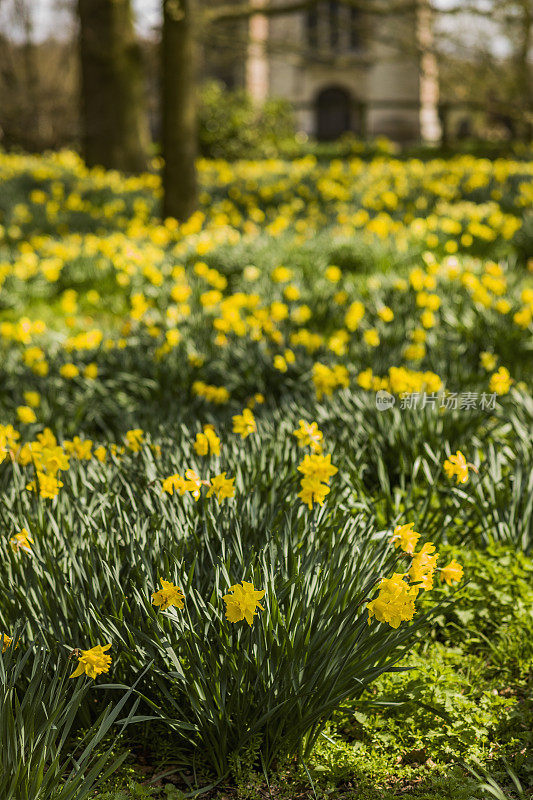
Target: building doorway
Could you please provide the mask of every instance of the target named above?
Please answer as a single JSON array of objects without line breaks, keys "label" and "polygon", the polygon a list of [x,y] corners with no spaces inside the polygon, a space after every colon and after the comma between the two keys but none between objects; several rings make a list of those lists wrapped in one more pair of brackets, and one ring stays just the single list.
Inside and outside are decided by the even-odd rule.
[{"label": "building doorway", "polygon": [[317,139],[324,141],[331,141],[336,139],[346,132],[352,130],[351,119],[351,99],[348,91],[338,86],[330,86],[319,92],[315,102],[315,111],[316,123],[315,127]]}]

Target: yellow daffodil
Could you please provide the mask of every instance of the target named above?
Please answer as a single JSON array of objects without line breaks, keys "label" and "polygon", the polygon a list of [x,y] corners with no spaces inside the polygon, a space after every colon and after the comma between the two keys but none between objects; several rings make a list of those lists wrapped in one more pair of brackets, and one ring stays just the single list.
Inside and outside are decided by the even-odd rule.
[{"label": "yellow daffodil", "polygon": [[415,610],[416,590],[404,580],[404,574],[394,573],[391,578],[383,578],[379,585],[379,593],[377,597],[367,604],[369,615],[369,624],[374,616],[380,622],[386,623],[397,630],[402,621],[412,620]]},{"label": "yellow daffodil", "polygon": [[440,569],[440,579],[446,582],[450,587],[455,582],[460,582],[463,576],[463,567],[453,558],[452,561],[446,566]]},{"label": "yellow daffodil", "polygon": [[338,472],[338,468],[331,464],[331,454],[326,455],[320,454],[306,454],[298,469],[303,475],[309,478],[314,478],[320,482],[329,483],[331,477]]},{"label": "yellow daffodil", "polygon": [[94,679],[100,674],[108,672],[111,664],[111,657],[105,653],[111,648],[111,644],[107,644],[103,646],[99,645],[85,651],[81,651],[81,655],[77,657],[79,662],[77,669],[70,675],[71,679],[85,674]]},{"label": "yellow daffodil", "polygon": [[24,398],[28,406],[35,408],[39,407],[41,401],[41,397],[39,393],[35,391],[24,391]]},{"label": "yellow daffodil", "polygon": [[230,587],[231,594],[224,595],[223,598],[226,604],[226,617],[230,622],[235,623],[245,619],[251,628],[254,617],[257,612],[257,608],[264,610],[263,606],[258,602],[265,596],[265,590],[255,590],[253,584],[243,580],[241,584],[236,584]]},{"label": "yellow daffodil", "polygon": [[20,551],[30,554],[32,553],[31,544],[33,544],[33,540],[26,528],[24,528],[9,539],[12,550],[16,553]]},{"label": "yellow daffodil", "polygon": [[212,425],[204,425],[202,433],[197,433],[194,448],[197,454],[201,456],[206,456],[209,454],[217,456],[220,455],[220,448],[221,440],[216,434]]},{"label": "yellow daffodil", "polygon": [[458,450],[455,454],[451,455],[444,463],[444,469],[448,477],[451,478],[455,476],[457,483],[467,483],[469,476],[469,469],[471,469],[475,472],[477,472],[477,468],[468,462],[462,452]]},{"label": "yellow daffodil", "polygon": [[182,591],[171,582],[160,578],[162,589],[158,590],[152,594],[152,604],[161,608],[162,612],[172,606],[175,606],[180,609],[184,609],[184,595]]},{"label": "yellow daffodil", "polygon": [[326,496],[330,491],[330,487],[326,484],[321,482],[318,478],[312,476],[310,477],[304,477],[301,482],[301,490],[298,495],[311,511],[314,503],[318,503],[319,505],[323,505]]},{"label": "yellow daffodil", "polygon": [[58,494],[61,487],[63,487],[63,483],[52,475],[49,475],[43,472],[37,471],[36,479],[27,484],[26,490],[38,492],[42,498],[51,499],[55,498]]},{"label": "yellow daffodil", "polygon": [[235,415],[232,417],[233,423],[233,432],[240,434],[242,439],[257,431],[257,426],[255,418],[251,410],[245,407],[240,415]]},{"label": "yellow daffodil", "polygon": [[300,419],[299,424],[299,428],[292,433],[297,438],[299,447],[310,446],[313,451],[318,454],[322,452],[322,443],[323,435],[316,422],[306,423],[304,420]]},{"label": "yellow daffodil", "polygon": [[143,443],[144,433],[143,429],[133,429],[127,431],[125,436],[126,442],[126,447],[131,451],[135,453],[140,451]]},{"label": "yellow daffodil", "polygon": [[79,368],[75,364],[71,363],[65,363],[60,369],[60,375],[67,379],[73,379],[79,375]]},{"label": "yellow daffodil", "polygon": [[417,583],[416,590],[422,589],[427,590],[433,588],[433,577],[439,555],[435,550],[435,546],[430,542],[426,542],[418,553],[414,553],[409,572],[409,577],[412,583]]},{"label": "yellow daffodil", "polygon": [[26,424],[30,424],[36,422],[37,418],[33,409],[29,406],[19,406],[17,409],[17,414],[18,418],[22,423]]},{"label": "yellow daffodil", "polygon": [[234,484],[235,478],[226,478],[226,472],[224,472],[211,478],[209,488],[207,492],[207,497],[209,498],[214,494],[219,502],[225,499],[235,497],[235,488]]},{"label": "yellow daffodil", "polygon": [[184,478],[178,474],[174,474],[164,479],[162,483],[162,491],[168,494],[173,495],[174,491],[178,491],[180,495],[184,494],[186,490],[186,482]]},{"label": "yellow daffodil", "polygon": [[394,544],[395,548],[401,548],[406,554],[413,554],[420,537],[419,533],[413,530],[414,523],[408,523],[402,525],[396,526],[392,536],[390,542]]},{"label": "yellow daffodil", "polygon": [[503,396],[509,392],[512,384],[514,382],[510,375],[509,371],[501,365],[497,372],[493,373],[490,379],[489,384],[490,391]]}]

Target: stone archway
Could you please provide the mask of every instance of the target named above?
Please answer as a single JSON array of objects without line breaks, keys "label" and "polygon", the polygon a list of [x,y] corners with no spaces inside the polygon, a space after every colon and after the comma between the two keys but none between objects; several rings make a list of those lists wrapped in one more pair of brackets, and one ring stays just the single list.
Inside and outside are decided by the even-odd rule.
[{"label": "stone archway", "polygon": [[352,130],[351,119],[351,98],[349,92],[340,86],[328,86],[319,92],[315,101],[315,129],[317,139],[324,141],[333,141],[346,132]]}]

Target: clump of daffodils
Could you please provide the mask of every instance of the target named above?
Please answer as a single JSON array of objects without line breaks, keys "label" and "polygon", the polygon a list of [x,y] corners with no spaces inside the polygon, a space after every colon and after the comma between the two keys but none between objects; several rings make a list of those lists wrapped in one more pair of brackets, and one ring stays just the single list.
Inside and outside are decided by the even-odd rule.
[{"label": "clump of daffodils", "polygon": [[45,428],[42,432],[37,435],[36,440],[26,444],[19,449],[16,454],[16,460],[23,466],[33,464],[35,471],[35,479],[27,484],[28,491],[38,491],[41,497],[50,499],[56,496],[63,484],[58,477],[58,472],[68,470],[70,455],[68,448],[68,442],[64,442],[63,446],[59,445],[53,433],[49,428]]},{"label": "clump of daffodils", "polygon": [[[420,591],[432,589],[439,555],[433,543],[429,542],[424,543],[420,550],[415,551],[421,534],[414,530],[414,522],[396,526],[389,542],[411,557],[411,565],[405,573],[396,572],[389,578],[383,578],[378,585],[378,595],[367,604],[370,623],[374,615],[379,622],[386,623],[396,629],[404,621],[412,620],[415,613],[415,601]],[[440,569],[440,579],[450,586],[463,578],[463,567],[453,558],[448,565]]]},{"label": "clump of daffodils", "polygon": [[379,595],[366,605],[369,611],[369,624],[373,616],[381,622],[385,622],[394,628],[398,628],[401,622],[412,619],[415,611],[415,599],[417,595],[417,591],[415,587],[408,584],[404,579],[404,575],[400,573],[394,573],[392,577],[382,579],[379,585]]},{"label": "clump of daffodils", "polygon": [[331,454],[324,455],[322,451],[323,433],[319,430],[316,422],[307,423],[303,420],[300,420],[298,429],[292,432],[301,447],[309,446],[312,452],[311,454],[306,454],[303,460],[296,469],[303,475],[301,482],[301,490],[298,495],[311,511],[314,503],[323,504],[326,496],[330,491],[330,478],[337,473],[338,469],[331,462]]},{"label": "clump of daffodils", "polygon": [[233,421],[233,432],[240,434],[242,439],[244,439],[251,434],[255,433],[257,429],[256,421],[253,412],[248,408],[244,408],[241,415],[234,415],[232,419]]},{"label": "clump of daffodils", "polygon": [[192,386],[193,394],[217,405],[222,405],[229,401],[229,391],[224,387],[220,387],[206,384],[201,381],[195,381]]},{"label": "clump of daffodils", "polygon": [[214,495],[219,502],[235,496],[235,478],[227,478],[225,472],[216,475],[207,480],[202,479],[194,469],[186,469],[184,477],[177,473],[169,476],[162,481],[162,492],[171,495],[175,492],[182,496],[189,492],[196,501],[200,498],[202,485],[208,487],[206,497],[208,498]]},{"label": "clump of daffodils", "polygon": [[320,400],[325,396],[331,396],[334,390],[340,387],[349,387],[349,377],[348,372],[345,366],[338,364],[331,367],[317,361],[313,367],[312,378],[315,386],[317,399]]},{"label": "clump of daffodils", "polygon": [[307,454],[304,459],[298,467],[298,469],[303,475],[301,483],[301,490],[298,496],[308,505],[309,509],[312,509],[314,503],[323,504],[325,497],[330,491],[329,483],[332,476],[337,473],[338,469],[331,462],[331,454],[326,455],[320,454]]}]

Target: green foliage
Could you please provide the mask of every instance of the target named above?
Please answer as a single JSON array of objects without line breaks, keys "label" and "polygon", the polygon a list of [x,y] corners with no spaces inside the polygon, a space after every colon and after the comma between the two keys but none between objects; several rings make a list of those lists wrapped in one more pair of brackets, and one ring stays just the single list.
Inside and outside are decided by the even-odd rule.
[{"label": "green foliage", "polygon": [[83,800],[93,795],[94,789],[104,784],[110,774],[119,768],[127,754],[117,757],[113,745],[101,751],[102,740],[124,710],[128,694],[113,706],[109,705],[99,716],[83,737],[73,742],[71,738],[76,728],[76,716],[87,699],[89,684],[85,681],[78,681],[72,685],[68,683],[68,673],[72,666],[63,659],[55,660],[42,644],[16,644],[19,630],[15,629],[13,643],[0,658],[0,795],[3,800]]},{"label": "green foliage", "polygon": [[243,158],[254,159],[276,157],[283,142],[294,140],[295,132],[292,107],[286,101],[268,98],[261,107],[257,107],[250,96],[243,90],[227,90],[220,82],[212,81],[202,87],[199,111],[199,129],[200,151],[205,158],[220,158],[231,160]]},{"label": "green foliage", "polygon": [[495,674],[508,677],[526,675],[533,661],[533,644],[530,633],[533,622],[533,562],[519,551],[500,545],[492,544],[484,551],[461,548],[444,548],[442,558],[460,558],[469,581],[454,597],[454,603],[435,617],[435,633],[438,639],[452,646],[460,645],[464,651],[478,655],[482,654]]},{"label": "green foliage", "polygon": [[419,654],[410,656],[408,661],[411,668],[408,673],[381,678],[372,693],[379,698],[377,704],[386,707],[389,702],[393,708],[378,715],[372,711],[373,700],[362,698],[361,709],[355,711],[350,733],[359,740],[370,742],[373,749],[398,750],[404,764],[413,761],[423,763],[429,758],[435,761],[445,762],[461,757],[485,756],[490,750],[490,741],[502,721],[509,718],[516,703],[516,699],[505,695],[483,682],[484,668],[483,659],[470,655],[467,666],[463,663],[465,655],[462,649],[442,646],[437,644],[423,649]]},{"label": "green foliage", "polygon": [[510,785],[509,789],[502,787],[491,773],[479,765],[476,769],[469,767],[469,771],[479,782],[479,788],[483,794],[483,797],[498,800],[527,800],[530,795],[522,785],[515,773],[504,759],[504,764],[507,781]]}]

